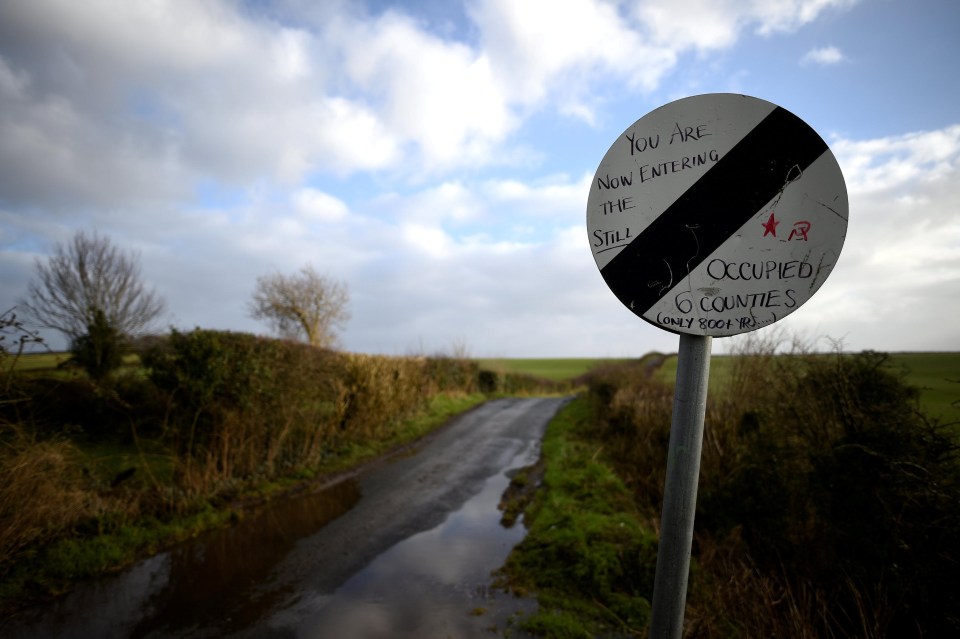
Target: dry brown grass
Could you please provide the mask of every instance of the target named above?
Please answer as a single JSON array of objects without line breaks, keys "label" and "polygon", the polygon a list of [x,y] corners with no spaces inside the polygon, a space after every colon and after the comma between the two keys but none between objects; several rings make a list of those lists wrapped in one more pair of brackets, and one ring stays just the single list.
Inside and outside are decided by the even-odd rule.
[{"label": "dry brown grass", "polygon": [[173,487],[166,491],[170,507],[180,511],[194,507],[201,500],[228,497],[248,484],[272,480],[293,473],[304,473],[349,450],[396,439],[400,427],[440,393],[473,393],[477,387],[477,364],[454,358],[393,357],[338,353],[289,342],[259,338],[249,335],[198,330],[188,333],[174,333],[142,358],[162,399],[164,419],[159,435],[176,453]]},{"label": "dry brown grass", "polygon": [[105,503],[95,492],[91,491],[77,462],[78,452],[74,445],[66,441],[36,441],[15,425],[2,425],[3,444],[0,450],[0,566],[25,548],[46,541],[71,528],[84,519],[93,517],[103,511]]},{"label": "dry brown grass", "polygon": [[697,533],[695,541],[699,578],[692,581],[686,613],[684,636],[693,639],[721,639],[729,637],[787,637],[801,639],[844,639],[851,637],[866,639],[883,639],[889,636],[888,629],[892,611],[881,595],[866,593],[849,579],[843,585],[844,592],[857,602],[855,615],[851,617],[838,608],[836,595],[809,582],[792,579],[783,571],[764,570],[756,565],[741,538],[738,528],[718,542],[707,533]]}]

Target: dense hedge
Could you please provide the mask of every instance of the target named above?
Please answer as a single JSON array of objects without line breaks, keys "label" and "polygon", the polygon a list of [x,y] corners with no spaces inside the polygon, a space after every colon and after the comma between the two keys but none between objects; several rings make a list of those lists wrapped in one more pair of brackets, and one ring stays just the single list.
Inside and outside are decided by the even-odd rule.
[{"label": "dense hedge", "polygon": [[[697,636],[960,636],[960,464],[955,434],[919,412],[916,389],[909,387],[881,354],[869,352],[856,355],[777,355],[766,353],[740,355],[724,391],[712,395],[708,404],[696,528],[695,563],[688,614]],[[621,471],[634,490],[638,506],[659,517],[672,405],[672,390],[650,379],[640,366],[594,377],[589,391],[611,449],[619,454]]]},{"label": "dense hedge", "polygon": [[217,485],[256,475],[270,476],[286,470],[313,467],[351,442],[390,439],[396,425],[440,392],[475,392],[478,369],[471,361],[355,355],[322,350],[301,343],[263,338],[251,335],[198,329],[187,333],[175,331],[143,353],[142,360],[154,385],[165,395],[166,411],[159,435],[173,446],[182,462],[179,471],[189,488],[207,494]]},{"label": "dense hedge", "polygon": [[[93,380],[76,370],[48,376],[17,376],[5,371],[0,388],[0,507],[0,560],[8,561],[54,538],[116,529],[139,518],[196,512],[211,501],[230,499],[241,491],[287,477],[307,477],[358,448],[376,451],[398,438],[406,421],[440,393],[475,393],[479,368],[471,361],[445,358],[396,358],[347,354],[246,334],[198,329],[149,339],[139,351],[141,365],[108,379]],[[86,451],[126,460],[104,470]]]}]

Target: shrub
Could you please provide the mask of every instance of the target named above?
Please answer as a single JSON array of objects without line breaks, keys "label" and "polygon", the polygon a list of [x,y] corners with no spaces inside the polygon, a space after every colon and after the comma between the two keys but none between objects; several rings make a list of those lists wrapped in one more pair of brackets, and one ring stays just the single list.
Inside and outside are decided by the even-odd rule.
[{"label": "shrub", "polygon": [[438,392],[472,392],[476,386],[476,364],[444,357],[435,359],[388,357],[337,353],[294,342],[262,338],[250,335],[197,329],[186,334],[176,331],[147,350],[141,358],[154,384],[167,395],[167,418],[161,433],[179,454],[181,483],[194,495],[214,494],[252,476],[267,477],[313,467],[346,445],[388,441],[395,437],[400,422],[423,408]]},{"label": "shrub", "polygon": [[658,515],[662,499],[673,402],[672,389],[651,378],[650,372],[642,362],[631,362],[598,371],[588,379],[588,395],[594,415],[604,429],[600,436],[604,439],[624,479],[633,492],[638,504]]},{"label": "shrub", "polygon": [[480,370],[478,376],[478,382],[479,390],[484,393],[489,394],[496,392],[499,385],[499,378],[496,372],[488,370]]},{"label": "shrub", "polygon": [[19,359],[28,345],[37,344],[43,345],[43,339],[34,331],[28,328],[17,316],[13,309],[0,313],[0,412],[4,409],[11,409],[16,412],[17,405],[29,398],[18,386],[16,376],[14,372]]},{"label": "shrub", "polygon": [[75,361],[80,365],[95,382],[101,382],[105,379],[122,364],[122,360],[124,348],[124,339],[120,332],[108,322],[106,316],[102,310],[96,309],[94,319],[87,325],[87,333],[73,340],[71,347],[71,352]]},{"label": "shrub", "polygon": [[465,358],[441,356],[420,359],[425,368],[424,373],[432,388],[432,392],[445,392],[452,391],[470,393],[475,391],[480,366],[475,362]]},{"label": "shrub", "polygon": [[[960,508],[960,468],[956,441],[946,429],[919,413],[917,392],[886,365],[886,355],[869,352],[853,355],[775,354],[769,349],[738,355],[726,387],[708,401],[697,517],[697,543],[703,572],[691,582],[691,606],[709,617],[712,611],[726,610],[725,620],[694,619],[705,637],[727,622],[729,634],[836,636],[942,636],[960,632]],[[619,461],[618,468],[635,492],[638,506],[659,515],[673,393],[629,368],[615,375],[599,375],[589,385],[594,406],[605,427],[602,436]]]},{"label": "shrub", "polygon": [[[789,489],[809,495],[812,533],[795,546],[807,556],[797,560],[797,570],[842,591],[842,581],[850,580],[864,593],[878,592],[892,610],[889,633],[899,637],[919,630],[932,636],[960,630],[960,523],[960,475],[956,442],[942,427],[924,417],[918,410],[918,393],[886,366],[886,355],[868,352],[857,356],[814,360],[798,383],[799,401],[793,410],[809,462],[808,473]],[[859,603],[846,596],[844,601],[851,610]]]},{"label": "shrub", "polygon": [[570,383],[550,380],[528,374],[512,373],[505,373],[500,381],[498,391],[507,395],[541,394],[545,392],[550,393],[568,392],[570,388]]},{"label": "shrub", "polygon": [[200,330],[185,333],[173,331],[168,338],[144,352],[143,361],[154,384],[167,395],[167,417],[162,429],[163,438],[177,450],[180,484],[197,496],[214,494],[238,481],[258,475],[271,476],[299,465],[315,464],[323,454],[327,436],[332,431],[336,418],[338,360],[335,354],[304,345],[243,334]]}]

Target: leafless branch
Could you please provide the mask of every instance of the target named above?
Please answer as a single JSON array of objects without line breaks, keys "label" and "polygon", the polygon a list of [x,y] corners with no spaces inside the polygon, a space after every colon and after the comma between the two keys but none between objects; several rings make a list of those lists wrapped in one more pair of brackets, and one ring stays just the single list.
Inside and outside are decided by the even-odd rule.
[{"label": "leafless branch", "polygon": [[164,302],[154,291],[146,288],[141,280],[138,256],[120,251],[108,238],[95,233],[88,235],[81,231],[76,234],[68,244],[59,246],[46,263],[40,260],[36,262],[37,279],[29,284],[28,298],[21,302],[22,309],[41,327],[58,330],[72,340],[84,335],[99,309],[103,312],[111,326],[127,338],[143,334],[164,311]]},{"label": "leafless branch", "polygon": [[346,285],[325,275],[318,274],[312,266],[306,265],[297,273],[290,275],[278,273],[259,277],[249,307],[251,318],[267,321],[275,332],[282,336],[294,339],[301,339],[317,347],[330,348],[336,344],[335,328],[342,327],[349,318],[347,307],[349,296]]}]

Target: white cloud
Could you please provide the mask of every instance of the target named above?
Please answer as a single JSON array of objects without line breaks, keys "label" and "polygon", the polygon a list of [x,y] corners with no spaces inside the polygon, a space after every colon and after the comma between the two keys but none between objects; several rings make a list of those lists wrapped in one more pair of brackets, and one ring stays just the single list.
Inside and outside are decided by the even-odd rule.
[{"label": "white cloud", "polygon": [[703,51],[725,48],[734,44],[743,29],[751,27],[758,33],[765,36],[780,32],[792,32],[811,22],[824,12],[849,8],[859,0],[736,0],[674,0],[668,3],[657,0],[638,0],[633,3],[632,13],[655,42],[676,51],[691,49]]},{"label": "white cloud", "polygon": [[293,193],[292,200],[296,211],[305,219],[327,223],[342,221],[348,214],[349,210],[347,205],[342,200],[324,192],[311,188],[303,188]]},{"label": "white cloud", "polygon": [[93,117],[74,101],[58,95],[42,95],[27,73],[20,71],[15,77],[20,79],[15,91],[5,91],[0,100],[0,189],[11,201],[49,207],[124,206],[146,199],[177,199],[187,195],[183,168],[176,160],[175,143],[160,131],[137,126],[118,132],[109,123]]},{"label": "white cloud", "polygon": [[644,25],[653,40],[659,44],[675,50],[684,50],[690,48],[701,50],[715,49],[730,46],[735,40],[745,18],[739,11],[733,10],[729,3],[706,0],[676,0],[670,3],[651,1],[640,1],[635,3],[634,14],[640,23]]},{"label": "white cloud", "polygon": [[312,70],[312,64],[310,59],[309,44],[310,39],[307,33],[301,30],[284,29],[279,33],[279,37],[272,45],[272,52],[275,67],[279,76],[289,82],[295,82],[309,76]]},{"label": "white cloud", "polygon": [[121,3],[99,0],[80,4],[57,0],[4,5],[0,22],[0,87],[7,143],[0,168],[10,179],[9,191],[23,198],[122,208],[148,192],[161,199],[188,196],[199,179],[239,185],[266,178],[295,186],[317,170],[340,174],[389,169],[413,176],[518,160],[524,152],[503,146],[527,117],[546,107],[593,124],[601,101],[595,90],[602,83],[619,82],[633,90],[653,90],[676,63],[679,52],[731,46],[746,24],[765,30],[796,28],[829,7],[849,4],[843,0],[781,3],[715,4],[695,0],[663,12],[661,3],[638,2],[631,10],[602,0],[571,0],[560,10],[550,1],[475,0],[466,9],[477,30],[476,44],[435,36],[421,23],[395,9],[370,17],[342,3],[326,8],[314,26],[285,26],[226,2],[182,3]]},{"label": "white cloud", "polygon": [[[755,13],[758,23],[757,32],[763,35],[768,35],[778,32],[785,32],[794,31],[818,18],[822,13],[833,10],[845,10],[856,4],[861,0],[780,0],[771,2],[770,0],[753,0],[748,3],[751,13]],[[735,0],[727,0],[735,5],[740,4]]]},{"label": "white cloud", "polygon": [[446,223],[460,224],[474,220],[482,216],[483,207],[474,190],[462,181],[445,181],[403,198],[395,198],[389,205],[390,217],[405,221],[439,225]]},{"label": "white cloud", "polygon": [[493,207],[506,206],[529,217],[531,221],[540,224],[546,216],[554,226],[582,220],[585,216],[586,202],[592,176],[585,174],[575,181],[566,176],[557,176],[529,184],[513,179],[490,180],[483,185],[483,190],[491,199]]},{"label": "white cloud", "polygon": [[461,239],[471,235],[491,238],[498,241],[506,237],[508,241],[517,238],[516,230],[521,229],[525,242],[538,229],[551,231],[557,227],[583,220],[591,176],[585,175],[575,181],[564,175],[558,175],[527,182],[510,178],[482,180],[447,180],[406,195],[392,194],[376,198],[365,207],[369,215],[378,214],[385,219],[443,227]]},{"label": "white cloud", "polygon": [[838,64],[846,59],[843,53],[835,45],[813,49],[806,53],[801,60],[801,64],[815,64],[824,66],[828,66]]},{"label": "white cloud", "polygon": [[261,179],[295,183],[315,169],[343,173],[381,168],[398,160],[400,141],[366,101],[338,95],[328,88],[328,54],[309,32],[251,20],[230,3],[68,3],[51,1],[3,5],[0,18],[0,119],[5,141],[0,159],[5,192],[39,202],[68,201],[75,205],[127,207],[134,198],[187,196],[200,178],[239,185]]},{"label": "white cloud", "polygon": [[423,225],[423,224],[402,224],[400,228],[402,238],[415,253],[435,259],[442,260],[448,258],[452,255],[455,244],[452,238],[439,227]]},{"label": "white cloud", "polygon": [[548,0],[477,0],[468,5],[468,12],[478,27],[482,44],[490,60],[496,80],[503,86],[506,101],[526,109],[555,108],[557,112],[593,124],[597,122],[596,109],[602,104],[594,91],[602,82],[619,83],[630,91],[653,91],[676,65],[680,55],[690,50],[703,52],[731,47],[748,27],[763,35],[797,30],[826,11],[846,9],[859,0],[787,0],[773,3],[766,0],[676,0],[667,4],[659,0],[609,2],[602,0],[571,0],[560,5]]},{"label": "white cloud", "polygon": [[960,123],[940,130],[913,133],[869,140],[856,141],[838,138],[830,144],[840,163],[851,191],[864,192],[891,192],[895,195],[900,189],[917,181],[921,183],[948,179],[949,175],[955,175],[960,165]]},{"label": "white cloud", "polygon": [[389,12],[371,23],[344,20],[327,34],[343,52],[347,77],[366,92],[380,107],[380,114],[386,126],[400,137],[417,143],[428,163],[469,164],[486,158],[491,144],[500,141],[517,123],[497,83],[486,55],[457,42],[444,41],[422,30],[409,18],[395,12]]},{"label": "white cloud", "polygon": [[509,0],[481,0],[470,5],[470,14],[480,29],[483,45],[510,100],[525,106],[538,107],[550,96],[557,94],[560,103],[559,110],[582,114],[587,119],[592,117],[584,102],[598,75],[612,76],[630,87],[652,90],[675,62],[675,52],[649,42],[619,13],[615,4],[593,0],[573,0],[560,6],[548,0],[513,2]]}]

